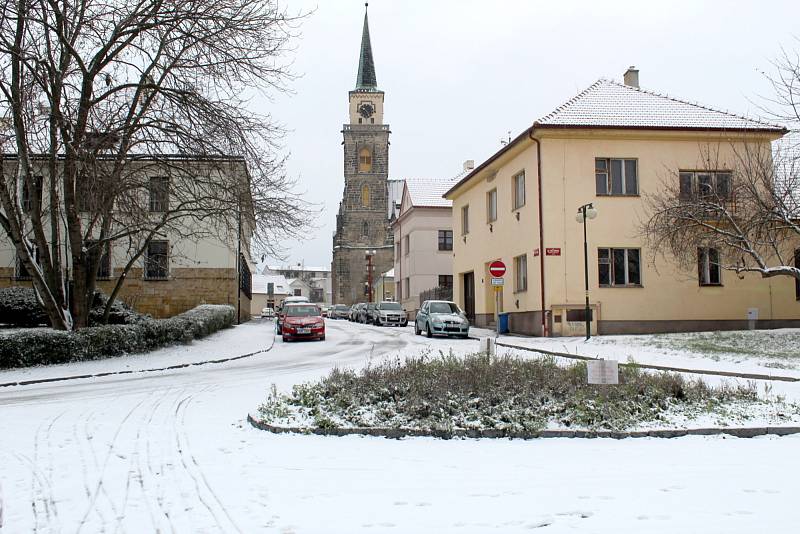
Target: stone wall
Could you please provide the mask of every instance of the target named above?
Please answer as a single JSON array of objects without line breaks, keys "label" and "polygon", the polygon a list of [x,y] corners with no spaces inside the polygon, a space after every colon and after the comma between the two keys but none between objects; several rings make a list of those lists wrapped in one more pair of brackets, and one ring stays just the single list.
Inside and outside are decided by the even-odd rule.
[{"label": "stone wall", "polygon": [[[118,298],[140,312],[149,314],[157,318],[171,317],[202,304],[226,304],[237,307],[237,271],[232,268],[171,268],[169,280],[143,280],[141,268],[130,270]],[[0,287],[20,286],[31,287],[31,282],[14,280],[14,268],[0,268]],[[251,315],[251,301],[242,293],[241,298],[241,322],[249,320]],[[98,281],[97,287],[109,295],[113,289],[115,280]],[[122,270],[116,269],[115,276],[120,274]]]}]

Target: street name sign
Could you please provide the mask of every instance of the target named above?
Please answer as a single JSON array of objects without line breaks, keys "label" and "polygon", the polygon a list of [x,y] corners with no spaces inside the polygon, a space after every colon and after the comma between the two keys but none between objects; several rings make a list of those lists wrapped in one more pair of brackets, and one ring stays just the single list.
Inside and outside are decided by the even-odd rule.
[{"label": "street name sign", "polygon": [[618,362],[615,360],[588,360],[587,365],[588,384],[619,384]]},{"label": "street name sign", "polygon": [[548,256],[560,256],[561,254],[561,248],[547,248],[545,249],[547,257]]},{"label": "street name sign", "polygon": [[504,284],[504,279],[501,277],[493,277],[491,280],[491,285],[494,286],[503,286]]},{"label": "street name sign", "polygon": [[499,278],[503,277],[506,272],[506,266],[502,261],[496,260],[491,263],[489,267],[489,271],[492,277]]}]

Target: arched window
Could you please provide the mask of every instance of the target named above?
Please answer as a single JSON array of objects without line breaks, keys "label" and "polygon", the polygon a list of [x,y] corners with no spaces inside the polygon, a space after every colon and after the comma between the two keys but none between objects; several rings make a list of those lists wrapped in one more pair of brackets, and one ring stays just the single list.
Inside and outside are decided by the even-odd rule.
[{"label": "arched window", "polygon": [[366,173],[371,172],[372,168],[372,159],[370,149],[364,146],[359,152],[359,172]]},{"label": "arched window", "polygon": [[365,184],[362,186],[361,193],[361,199],[362,207],[369,207],[370,203],[370,193],[369,186]]},{"label": "arched window", "polygon": [[362,237],[368,237],[369,233],[369,226],[367,222],[368,221],[364,221],[362,225]]}]

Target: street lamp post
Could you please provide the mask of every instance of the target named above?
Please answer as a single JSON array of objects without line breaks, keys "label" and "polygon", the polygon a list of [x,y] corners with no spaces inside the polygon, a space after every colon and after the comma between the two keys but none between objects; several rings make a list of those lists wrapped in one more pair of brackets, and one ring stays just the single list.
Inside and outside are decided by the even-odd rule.
[{"label": "street lamp post", "polygon": [[592,202],[579,207],[576,217],[576,221],[583,224],[584,244],[585,291],[585,316],[586,340],[589,340],[591,336],[591,322],[589,298],[589,286],[588,263],[588,251],[586,223],[587,219],[594,219],[597,215],[597,210],[593,207]]}]

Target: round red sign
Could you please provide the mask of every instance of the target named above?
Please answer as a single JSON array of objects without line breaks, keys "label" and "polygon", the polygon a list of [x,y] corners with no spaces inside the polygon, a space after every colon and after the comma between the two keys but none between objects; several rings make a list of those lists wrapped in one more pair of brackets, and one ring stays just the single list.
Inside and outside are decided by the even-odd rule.
[{"label": "round red sign", "polygon": [[501,261],[497,260],[492,262],[489,267],[490,274],[494,277],[501,277],[505,274],[506,270],[506,265]]}]

